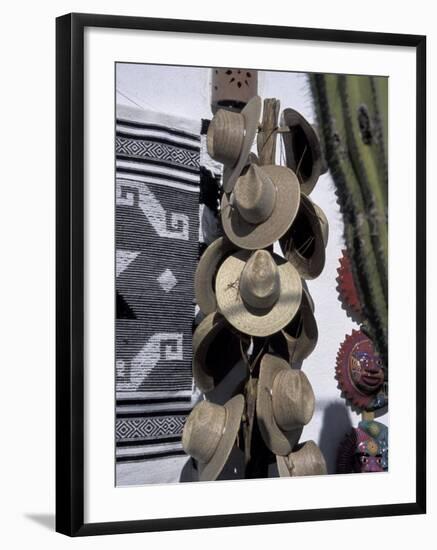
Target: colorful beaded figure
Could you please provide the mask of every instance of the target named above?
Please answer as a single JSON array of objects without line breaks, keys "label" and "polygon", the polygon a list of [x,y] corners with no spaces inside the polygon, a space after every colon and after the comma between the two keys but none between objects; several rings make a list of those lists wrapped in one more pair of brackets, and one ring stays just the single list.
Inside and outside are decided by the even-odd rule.
[{"label": "colorful beaded figure", "polygon": [[374,420],[365,420],[360,422],[357,428],[352,430],[344,439],[339,448],[337,459],[337,473],[345,473],[381,472],[388,470],[388,428],[383,424]]}]

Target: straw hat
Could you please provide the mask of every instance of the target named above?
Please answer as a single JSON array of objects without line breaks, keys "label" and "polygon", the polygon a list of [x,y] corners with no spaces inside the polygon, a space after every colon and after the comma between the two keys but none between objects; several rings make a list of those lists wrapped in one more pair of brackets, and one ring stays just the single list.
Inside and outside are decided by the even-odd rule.
[{"label": "straw hat", "polygon": [[226,193],[231,192],[237,179],[247,160],[258,128],[261,111],[261,98],[255,95],[246,105],[240,113],[232,112],[221,108],[214,116],[209,126],[207,134],[207,147],[209,155],[215,160],[224,164],[223,183],[223,187]]},{"label": "straw hat", "polygon": [[314,203],[312,203],[318,216],[321,227],[323,240],[325,248],[327,247],[329,236],[329,223],[327,218],[324,212],[318,205],[313,202]]},{"label": "straw hat", "polygon": [[241,248],[253,250],[269,246],[281,237],[290,227],[298,212],[300,201],[300,189],[298,180],[295,174],[286,167],[273,165],[265,166],[258,166],[252,163],[244,174],[238,178],[231,196],[223,195],[221,206],[221,217],[224,232],[231,241]]},{"label": "straw hat", "polygon": [[313,312],[309,294],[304,288],[303,290],[301,304],[298,311],[290,323],[270,339],[270,344],[273,350],[286,359],[291,363],[300,362],[307,358],[312,352],[317,344],[318,336],[318,330],[316,321]]},{"label": "straw hat", "polygon": [[265,443],[275,454],[284,456],[289,454],[298,441],[303,428],[311,419],[314,411],[315,399],[312,388],[306,376],[302,371],[290,368],[289,364],[284,359],[270,354],[265,354],[261,362],[256,403],[258,424]]},{"label": "straw hat", "polygon": [[325,241],[328,237],[325,228],[325,239],[320,216],[320,209],[318,212],[313,202],[303,194],[301,196],[300,207],[293,224],[289,230],[280,240],[280,246],[284,255],[295,267],[303,279],[313,279],[319,276],[323,269],[325,264]]},{"label": "straw hat", "polygon": [[202,401],[195,406],[189,416],[183,429],[182,442],[184,450],[198,462],[199,481],[212,481],[216,479],[222,470],[229,456],[233,446],[239,429],[245,401],[243,395],[239,394],[234,397],[223,406],[206,401]]},{"label": "straw hat", "polygon": [[193,370],[193,376],[197,387],[204,393],[212,391],[220,381],[235,365],[241,358],[240,338],[231,329],[231,327],[223,317],[219,313],[215,312],[205,317],[197,327],[194,333],[192,342],[193,354],[192,366]]},{"label": "straw hat", "polygon": [[289,128],[289,132],[285,132],[281,133],[283,139],[286,156],[286,163],[288,167],[298,174],[302,192],[308,195],[314,188],[320,176],[324,171],[324,165],[320,143],[318,136],[311,124],[299,113],[293,109],[288,108],[283,111],[283,124]]},{"label": "straw hat", "polygon": [[277,332],[289,323],[296,313],[300,305],[302,292],[302,282],[295,268],[286,260],[275,254],[271,254],[265,250],[258,250],[253,253],[243,250],[229,256],[223,263],[218,272],[216,279],[216,296],[219,310],[236,329],[248,335],[263,337]]},{"label": "straw hat", "polygon": [[220,237],[211,243],[204,252],[200,259],[196,269],[194,282],[195,288],[195,296],[196,302],[203,313],[207,315],[213,312],[217,309],[217,304],[214,289],[215,277],[218,269],[222,261],[232,252],[236,250],[236,246],[226,238]]},{"label": "straw hat", "polygon": [[327,475],[327,470],[326,463],[323,455],[321,451],[314,441],[308,441],[300,445],[298,449],[287,456],[277,456],[276,459],[280,477],[288,477],[320,475]]}]

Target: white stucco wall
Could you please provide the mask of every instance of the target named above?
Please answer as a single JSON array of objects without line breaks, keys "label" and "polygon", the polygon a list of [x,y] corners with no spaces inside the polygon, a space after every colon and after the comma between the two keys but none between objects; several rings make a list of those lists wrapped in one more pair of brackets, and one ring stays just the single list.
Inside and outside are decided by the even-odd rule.
[{"label": "white stucco wall", "polygon": [[[316,409],[310,424],[305,427],[301,441],[312,439],[318,443],[326,458],[329,472],[334,472],[337,445],[351,425],[356,426],[361,418],[349,408],[341,397],[334,377],[336,356],[340,343],[357,325],[347,317],[338,300],[336,277],[339,258],[344,247],[342,218],[336,201],[335,188],[329,172],[321,177],[310,197],[324,210],[329,222],[329,241],[326,252],[326,263],[323,273],[315,280],[307,283],[315,304],[315,311],[319,332],[317,348],[302,366],[312,385],[316,396]],[[212,117],[210,106],[210,69],[201,68],[157,66],[129,64],[118,64],[117,69],[117,102],[195,119]],[[259,93],[262,98],[273,97],[280,99],[282,109],[291,107],[302,113],[311,123],[315,120],[309,88],[304,73],[259,72]],[[278,163],[283,158],[282,143],[278,141]],[[382,415],[379,420],[388,424],[388,415]]]}]

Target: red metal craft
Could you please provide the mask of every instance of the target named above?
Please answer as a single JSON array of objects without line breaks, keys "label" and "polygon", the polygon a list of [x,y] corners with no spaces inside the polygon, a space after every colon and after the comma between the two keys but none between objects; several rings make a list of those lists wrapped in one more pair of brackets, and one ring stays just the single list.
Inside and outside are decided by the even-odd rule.
[{"label": "red metal craft", "polygon": [[357,289],[354,281],[351,263],[346,250],[342,250],[343,255],[339,260],[340,265],[337,270],[338,276],[336,280],[338,284],[337,288],[342,305],[348,315],[354,320],[360,324],[362,321],[362,306],[359,298]]}]

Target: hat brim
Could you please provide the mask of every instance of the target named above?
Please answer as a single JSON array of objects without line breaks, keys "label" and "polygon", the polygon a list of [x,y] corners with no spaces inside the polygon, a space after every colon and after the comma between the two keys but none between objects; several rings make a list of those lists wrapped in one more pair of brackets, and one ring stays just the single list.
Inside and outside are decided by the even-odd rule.
[{"label": "hat brim", "polygon": [[272,398],[273,383],[276,377],[281,371],[291,369],[290,365],[283,359],[267,354],[262,358],[258,384],[256,410],[259,429],[266,445],[274,454],[284,456],[289,454],[297,443],[303,430],[303,426],[288,432],[282,431],[276,423],[274,416]]},{"label": "hat brim", "polygon": [[312,155],[306,166],[311,166],[310,173],[299,174],[299,178],[302,192],[307,195],[311,193],[323,171],[323,158],[319,139],[314,129],[308,121],[298,112],[291,108],[283,110],[283,124],[288,127],[290,131],[281,133],[283,139],[286,156],[286,165],[295,172],[300,163],[302,168],[301,152],[297,150],[296,146],[298,137],[297,132],[299,132],[301,137],[305,140],[307,148],[306,155]]},{"label": "hat brim", "polygon": [[237,248],[231,241],[223,237],[220,237],[210,244],[204,252],[199,261],[196,269],[194,282],[195,290],[195,299],[201,311],[207,316],[217,310],[217,303],[214,288],[214,279],[221,263],[227,256]]},{"label": "hat brim", "polygon": [[[327,475],[327,470],[326,463],[323,455],[320,449],[315,443],[314,441],[308,441],[300,445],[298,449],[287,456],[276,456],[276,459],[278,470],[280,477],[290,477],[322,475]],[[289,466],[289,462],[291,462],[291,469]]]},{"label": "hat brim", "polygon": [[325,213],[324,212],[315,202],[312,203],[318,216],[321,227],[321,229],[324,245],[326,249],[328,243],[329,237],[329,223]]},{"label": "hat brim", "polygon": [[195,383],[200,390],[205,393],[211,391],[215,386],[214,377],[206,372],[204,368],[205,361],[209,345],[216,335],[223,329],[226,322],[222,316],[216,313],[211,313],[203,319],[201,323],[197,327],[193,335],[192,345],[193,351],[192,370]]},{"label": "hat brim", "polygon": [[199,481],[214,481],[219,475],[227,461],[231,452],[239,429],[244,408],[245,401],[243,395],[239,394],[230,400],[224,405],[226,413],[224,432],[212,457],[208,463],[198,463],[199,477]]},{"label": "hat brim", "polygon": [[[195,330],[192,343],[193,352],[192,367],[193,377],[196,385],[202,392],[207,393],[212,391],[236,364],[241,358],[241,344],[240,339],[222,315],[217,312],[215,312],[205,317]],[[217,346],[213,351],[213,357],[209,356],[211,346]]]},{"label": "hat brim", "polygon": [[262,170],[269,176],[276,186],[277,194],[274,208],[268,219],[257,225],[251,224],[244,220],[236,207],[230,207],[230,197],[223,194],[221,205],[221,218],[224,232],[231,241],[240,248],[251,250],[268,247],[285,234],[292,224],[297,214],[300,203],[300,187],[296,175],[286,167],[272,165],[270,166],[262,166]]},{"label": "hat brim", "polygon": [[[300,306],[300,316],[297,314],[290,324],[286,326],[277,334],[271,339],[271,347],[281,355],[285,352],[285,356],[290,363],[297,363],[303,361],[312,353],[316,346],[318,339],[318,327],[311,306],[309,295],[305,289],[303,289],[301,305]],[[296,322],[296,316],[299,316],[299,321],[302,325],[300,330],[300,334],[296,337],[292,335],[292,331],[296,328],[291,326]]]},{"label": "hat brim", "polygon": [[240,294],[238,286],[242,272],[251,254],[249,251],[242,250],[229,256],[222,264],[216,278],[216,293],[219,312],[239,331],[252,336],[264,337],[279,331],[291,321],[298,309],[301,301],[302,291],[302,282],[295,268],[288,262],[276,254],[272,254],[278,268],[280,281],[280,295],[276,303],[268,310],[251,309],[243,300]]},{"label": "hat brim", "polygon": [[[322,225],[313,203],[309,198],[302,194],[300,204],[300,211],[296,217],[295,223],[279,240],[280,247],[284,255],[290,263],[294,265],[301,277],[307,280],[313,279],[319,276],[323,270],[325,264],[326,258],[324,239],[322,229]],[[311,256],[307,257],[300,253],[293,242],[292,232],[295,228],[295,224],[299,224],[299,215],[305,216],[311,229],[314,240],[314,246]]]},{"label": "hat brim", "polygon": [[259,124],[262,105],[260,96],[254,96],[246,105],[241,112],[245,120],[245,134],[239,158],[234,166],[230,167],[225,165],[223,175],[223,188],[226,193],[230,193],[234,187],[235,183],[244,167],[252,147]]}]

